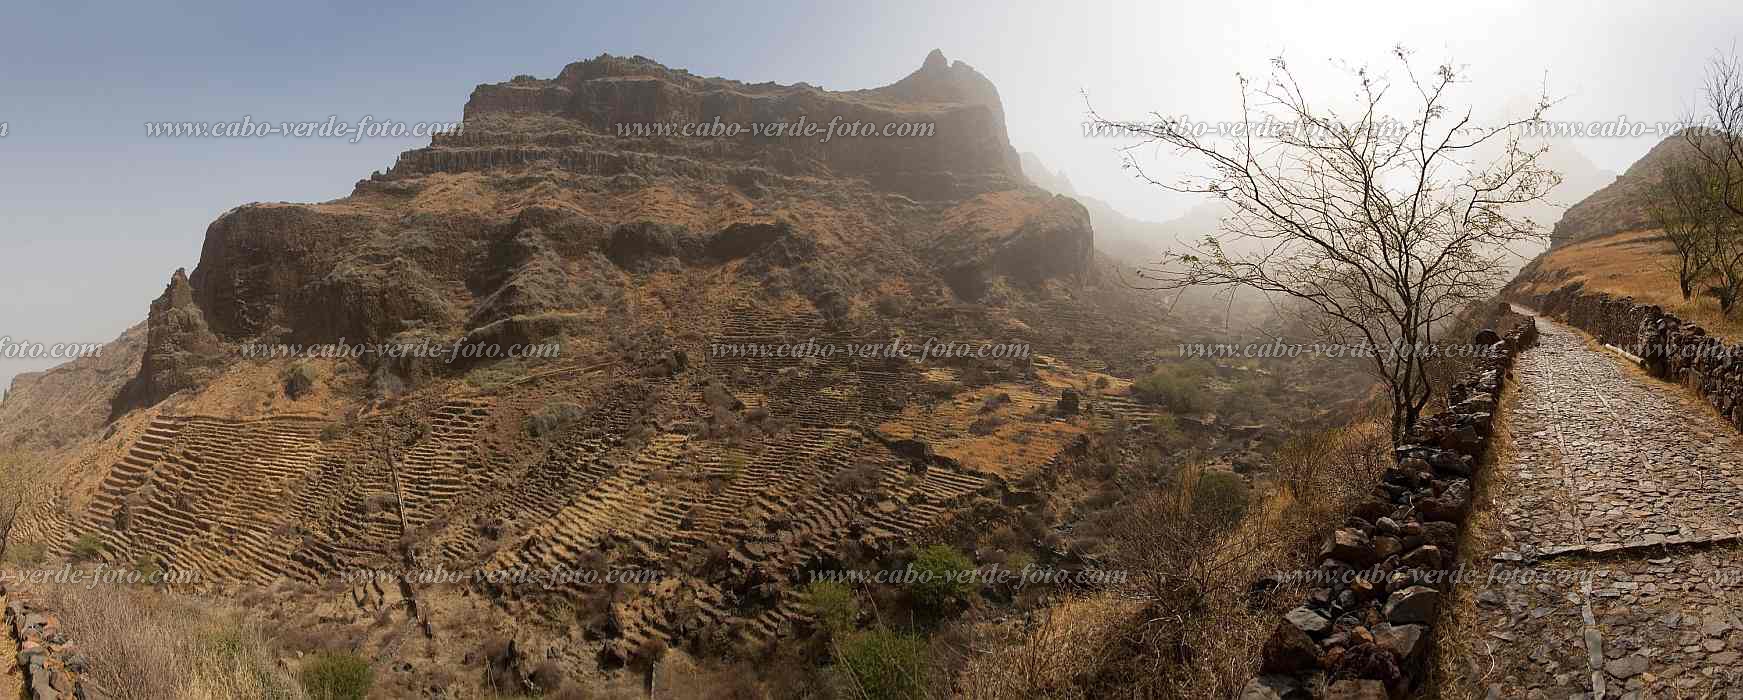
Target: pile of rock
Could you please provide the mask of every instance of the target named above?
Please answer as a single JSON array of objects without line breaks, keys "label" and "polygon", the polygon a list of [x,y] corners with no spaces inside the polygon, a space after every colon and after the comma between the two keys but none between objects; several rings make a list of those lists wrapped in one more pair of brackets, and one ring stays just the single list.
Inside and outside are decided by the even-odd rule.
[{"label": "pile of rock", "polygon": [[1544,313],[1560,317],[1603,342],[1621,348],[1640,358],[1644,368],[1656,377],[1682,383],[1700,393],[1733,425],[1743,430],[1743,344],[1730,344],[1708,335],[1702,327],[1666,313],[1659,306],[1637,304],[1629,297],[1615,298],[1600,292],[1589,292],[1576,282],[1549,293],[1520,299]]},{"label": "pile of rock", "polygon": [[60,700],[65,697],[84,700],[87,696],[78,676],[86,670],[88,661],[62,632],[56,617],[33,608],[29,602],[15,599],[9,602],[5,611],[6,620],[18,644],[17,658],[28,697],[32,700]]},{"label": "pile of rock", "polygon": [[1321,563],[1306,601],[1286,614],[1262,649],[1260,674],[1243,689],[1243,700],[1298,698],[1399,698],[1410,692],[1422,675],[1439,603],[1451,590],[1459,531],[1473,500],[1473,472],[1489,442],[1493,414],[1506,374],[1518,352],[1536,342],[1536,323],[1524,318],[1503,337],[1485,329],[1475,340],[1487,349],[1450,393],[1455,405],[1448,411],[1420,421],[1396,450],[1397,464],[1387,469],[1371,500],[1358,506],[1352,516],[1327,539],[1320,553]]}]

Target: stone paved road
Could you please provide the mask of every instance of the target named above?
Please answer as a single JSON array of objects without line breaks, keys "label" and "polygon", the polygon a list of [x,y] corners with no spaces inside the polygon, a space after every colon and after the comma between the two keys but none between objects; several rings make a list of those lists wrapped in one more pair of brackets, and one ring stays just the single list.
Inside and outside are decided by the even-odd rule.
[{"label": "stone paved road", "polygon": [[1466,565],[1472,567],[1443,645],[1442,664],[1461,665],[1450,674],[1482,698],[1743,698],[1743,550],[1734,543],[1743,529],[1743,438],[1686,389],[1649,378],[1569,327],[1540,319],[1540,345],[1520,356],[1503,423],[1512,447],[1490,480],[1486,511],[1474,518]]}]

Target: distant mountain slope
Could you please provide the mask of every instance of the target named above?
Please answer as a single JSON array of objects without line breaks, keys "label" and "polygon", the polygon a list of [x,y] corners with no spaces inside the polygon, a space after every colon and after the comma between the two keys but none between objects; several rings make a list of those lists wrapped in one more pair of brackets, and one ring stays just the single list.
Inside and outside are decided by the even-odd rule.
[{"label": "distant mountain slope", "polygon": [[98,355],[75,360],[45,371],[19,374],[15,377],[0,404],[0,450],[24,452],[53,451],[101,432],[108,417],[110,399],[138,372],[145,349],[146,324],[141,322],[104,347]]},{"label": "distant mountain slope", "polygon": [[1577,241],[1623,232],[1652,228],[1648,209],[1651,185],[1659,176],[1664,165],[1678,158],[1691,155],[1691,148],[1680,133],[1663,140],[1613,181],[1592,193],[1568,209],[1555,226],[1551,238],[1551,247],[1559,247]]},{"label": "distant mountain slope", "polygon": [[1036,185],[1051,192],[1072,197],[1086,208],[1095,231],[1096,247],[1105,253],[1119,259],[1135,262],[1155,261],[1168,248],[1192,243],[1218,227],[1226,209],[1222,202],[1208,200],[1192,207],[1185,214],[1164,223],[1136,219],[1118,211],[1109,203],[1076,191],[1063,171],[1054,173],[1033,153],[1023,152],[1021,156],[1023,172]]}]

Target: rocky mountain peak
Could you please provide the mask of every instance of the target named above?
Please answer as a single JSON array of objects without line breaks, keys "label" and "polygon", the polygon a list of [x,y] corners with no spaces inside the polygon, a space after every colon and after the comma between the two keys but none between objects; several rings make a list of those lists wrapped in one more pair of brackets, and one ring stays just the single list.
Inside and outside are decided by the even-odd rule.
[{"label": "rocky mountain peak", "polygon": [[135,407],[154,404],[181,390],[201,386],[214,375],[225,359],[223,346],[207,324],[204,313],[195,301],[195,292],[185,269],[178,268],[172,275],[163,293],[151,303],[147,323],[148,331],[139,373],[115,398],[112,405],[114,413],[119,414]]},{"label": "rocky mountain peak", "polygon": [[[830,91],[804,84],[750,83],[695,75],[645,58],[604,55],[568,65],[553,79],[520,76],[506,82],[477,86],[465,108],[465,133],[435,138],[431,148],[408,154],[394,170],[416,174],[456,167],[451,152],[468,148],[467,169],[498,164],[495,155],[475,153],[481,148],[513,146],[523,152],[507,157],[521,163],[527,146],[605,153],[626,152],[681,156],[689,169],[696,163],[727,164],[736,169],[750,164],[785,175],[864,178],[876,186],[916,198],[951,199],[1005,189],[1022,177],[1018,156],[1009,143],[1000,98],[991,81],[960,60],[952,63],[935,50],[918,69],[891,85],[866,90]],[[725,134],[671,133],[688,125],[715,126],[730,130]],[[809,124],[805,133],[769,134],[774,128]]]},{"label": "rocky mountain peak", "polygon": [[934,48],[927,56],[921,68],[922,71],[934,71],[943,70],[948,67],[949,63],[941,49]]}]

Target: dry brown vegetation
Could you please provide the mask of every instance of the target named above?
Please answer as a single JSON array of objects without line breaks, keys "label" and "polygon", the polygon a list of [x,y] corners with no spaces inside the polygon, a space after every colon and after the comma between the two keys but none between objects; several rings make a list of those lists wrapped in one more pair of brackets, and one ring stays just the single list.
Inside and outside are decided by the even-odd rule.
[{"label": "dry brown vegetation", "polygon": [[1208,525],[1202,508],[1194,508],[1196,478],[1176,478],[1177,490],[1114,507],[1127,526],[1112,567],[1130,569],[1134,588],[1067,600],[1040,613],[1022,630],[992,630],[973,646],[989,650],[971,660],[959,681],[964,693],[973,698],[1228,697],[1235,695],[1253,672],[1259,649],[1281,615],[1302,593],[1286,583],[1278,588],[1270,575],[1312,565],[1319,538],[1342,519],[1383,469],[1390,446],[1387,417],[1376,413],[1341,428],[1298,438],[1278,455],[1288,477],[1263,485],[1240,521],[1209,536],[1194,536]]},{"label": "dry brown vegetation", "polygon": [[1678,288],[1674,251],[1659,229],[1623,233],[1587,240],[1550,250],[1523,271],[1515,289],[1523,296],[1550,292],[1571,283],[1582,282],[1587,289],[1608,293],[1617,297],[1633,297],[1637,302],[1661,306],[1666,312],[1701,325],[1711,334],[1731,339],[1743,338],[1743,318],[1726,317],[1714,298],[1702,295],[1684,301]]},{"label": "dry brown vegetation", "polygon": [[119,585],[42,587],[41,597],[46,607],[57,613],[65,631],[93,661],[82,682],[117,700],[175,698],[179,700],[290,699],[306,697],[297,683],[282,667],[263,633],[236,613],[205,599],[188,598],[156,590]]},{"label": "dry brown vegetation", "polygon": [[[1483,639],[1483,633],[1469,628],[1474,627],[1478,618],[1477,586],[1455,586],[1434,628],[1441,631],[1430,664],[1430,676],[1424,684],[1423,697],[1438,700],[1476,700],[1479,689],[1487,689],[1499,662],[1485,649],[1481,654],[1472,641]],[[1498,520],[1505,516],[1494,506],[1497,496],[1509,488],[1511,477],[1508,469],[1491,468],[1498,464],[1507,464],[1512,460],[1513,439],[1507,418],[1519,400],[1517,393],[1510,384],[1502,392],[1503,398],[1493,424],[1497,427],[1491,447],[1478,471],[1471,515],[1462,531],[1457,551],[1473,553],[1499,551],[1504,545],[1505,532]]]}]

